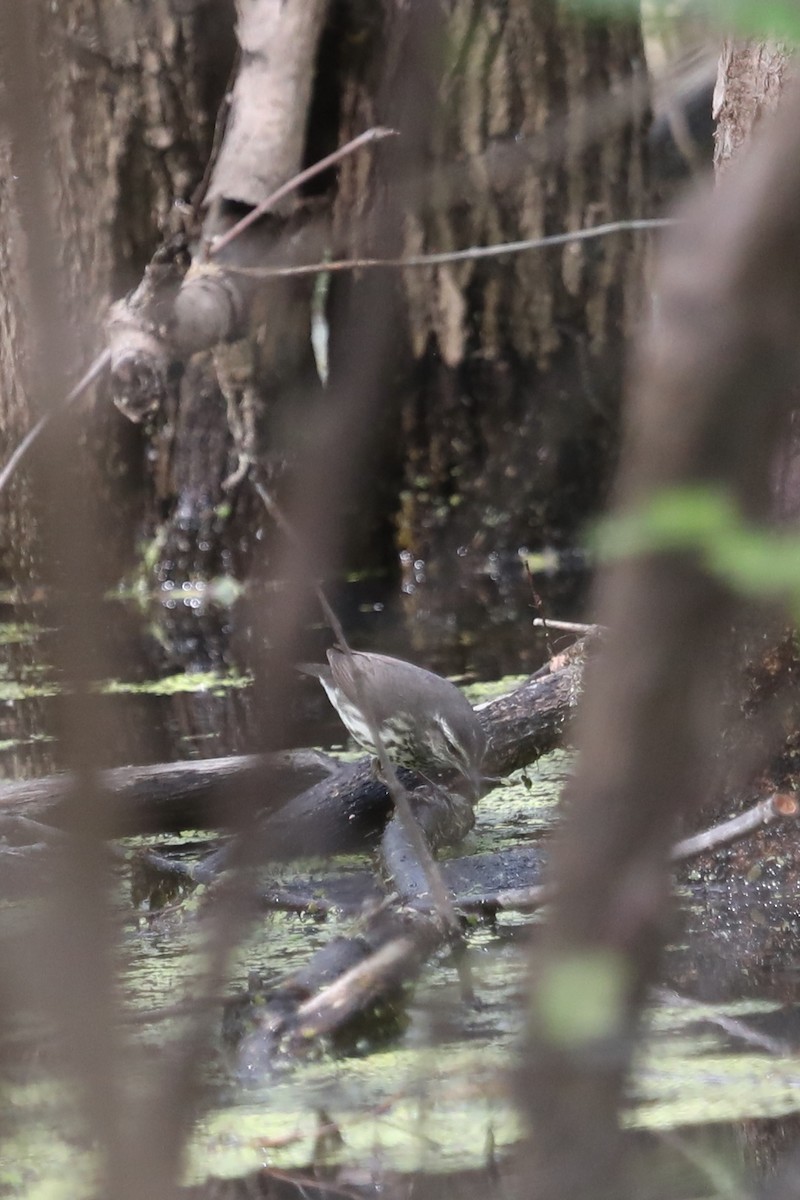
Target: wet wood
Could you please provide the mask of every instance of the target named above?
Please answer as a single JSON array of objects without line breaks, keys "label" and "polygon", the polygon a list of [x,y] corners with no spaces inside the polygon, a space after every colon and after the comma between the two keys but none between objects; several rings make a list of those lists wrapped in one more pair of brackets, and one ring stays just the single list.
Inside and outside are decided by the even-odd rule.
[{"label": "wet wood", "polygon": [[[276,1050],[302,1052],[318,1037],[342,1032],[357,1018],[368,1017],[377,1005],[397,999],[400,989],[416,976],[423,963],[436,949],[452,940],[454,933],[433,902],[427,878],[403,822],[394,813],[385,826],[378,855],[386,891],[386,904],[373,905],[351,936],[334,938],[313,955],[307,964],[267,990],[252,989],[247,1001],[253,1004],[251,1030],[242,1047],[242,1063],[266,1065]],[[433,853],[463,836],[473,825],[472,805],[466,800],[430,786],[410,795],[415,817]]]},{"label": "wet wood", "polygon": [[[100,772],[100,786],[112,797],[118,816],[115,832],[117,836],[166,831],[178,831],[190,826],[215,827],[226,824],[227,801],[233,799],[247,784],[268,776],[274,786],[269,798],[277,805],[301,787],[336,770],[338,764],[315,750],[269,755],[229,756],[203,760],[117,768]],[[23,816],[59,825],[75,783],[74,777],[66,773],[34,779],[10,782],[0,786],[0,818]]]}]

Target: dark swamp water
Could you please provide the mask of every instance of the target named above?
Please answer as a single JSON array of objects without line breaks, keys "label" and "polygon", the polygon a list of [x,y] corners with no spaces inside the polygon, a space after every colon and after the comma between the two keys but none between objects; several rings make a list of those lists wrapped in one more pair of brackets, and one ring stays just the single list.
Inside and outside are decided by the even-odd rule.
[{"label": "dark swamp water", "polygon": [[[334,915],[322,922],[292,914],[268,914],[258,921],[237,953],[220,1014],[218,1042],[205,1068],[208,1101],[194,1129],[186,1169],[187,1182],[325,1164],[342,1184],[368,1184],[400,1171],[458,1179],[510,1160],[521,1135],[508,1084],[520,1038],[531,919],[509,914],[469,929],[469,955],[479,1007],[464,1005],[453,966],[443,957],[430,963],[390,1030],[263,1073],[236,1039],[236,1004],[251,978],[276,981],[353,922]],[[800,1107],[800,1011],[797,1000],[800,942],[795,895],[777,858],[750,875],[711,884],[689,871],[677,881],[674,933],[633,1080],[627,1124],[659,1166],[641,1195],[744,1195],[748,1178],[795,1138]],[[216,605],[202,586],[165,593],[153,607],[109,599],[100,630],[116,673],[97,690],[96,704],[112,707],[118,736],[98,754],[106,767],[250,753],[264,745],[251,704],[253,657],[240,601]],[[344,588],[337,602],[354,645],[407,656],[470,684],[473,703],[490,693],[480,684],[528,674],[546,657],[526,582],[485,579],[456,611],[427,608],[422,580],[415,595],[392,599],[367,582]],[[77,1126],[68,1086],[51,1068],[45,1030],[27,1028],[24,1016],[7,1032],[0,1146],[0,1191],[14,1196],[82,1196],[91,1189],[92,1158],[86,1133]],[[191,897],[174,896],[162,915],[120,865],[113,902],[123,932],[118,951],[119,986],[128,1020],[126,1066],[132,1078],[183,1032],[200,960],[201,937]],[[48,665],[56,631],[44,607],[7,604],[0,609],[0,771],[6,779],[48,775],[64,765],[53,705],[60,683]],[[534,866],[545,853],[571,757],[562,750],[497,786],[479,805],[477,825],[453,857],[513,850]],[[293,704],[294,744],[343,747],[342,729],[315,681],[301,680]],[[367,857],[291,862],[269,873],[276,881],[355,876],[370,868]],[[210,843],[207,830],[188,830],[154,839],[171,851],[191,856]],[[16,936],[26,916],[8,899],[0,907],[2,936]],[[307,658],[319,658],[331,639],[322,627],[309,631]]]}]

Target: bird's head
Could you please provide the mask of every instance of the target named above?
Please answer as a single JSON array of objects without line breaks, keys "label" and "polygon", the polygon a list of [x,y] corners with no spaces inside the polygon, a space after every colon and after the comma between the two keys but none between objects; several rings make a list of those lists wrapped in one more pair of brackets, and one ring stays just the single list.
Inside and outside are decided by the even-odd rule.
[{"label": "bird's head", "polygon": [[457,770],[469,784],[473,799],[479,798],[482,782],[481,766],[487,747],[486,736],[477,717],[471,712],[468,719],[459,712],[455,720],[451,714],[447,716],[435,712],[426,728],[424,738],[431,755],[431,759],[443,767]]}]

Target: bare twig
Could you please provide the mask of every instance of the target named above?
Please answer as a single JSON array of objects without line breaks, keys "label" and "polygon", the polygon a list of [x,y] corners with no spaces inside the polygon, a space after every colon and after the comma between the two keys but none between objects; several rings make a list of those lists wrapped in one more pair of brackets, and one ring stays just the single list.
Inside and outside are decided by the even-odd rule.
[{"label": "bare twig", "polygon": [[545,615],[544,605],[541,597],[535,586],[534,581],[533,574],[526,560],[524,566],[534,605],[540,616],[534,619],[534,626],[543,629],[545,644],[549,658],[552,659],[555,655],[555,651],[550,638],[549,629],[549,623]]},{"label": "bare twig", "polygon": [[[747,836],[760,827],[786,816],[795,816],[798,811],[798,800],[793,794],[776,793],[735,817],[715,825],[674,845],[669,858],[674,862],[682,861]],[[526,888],[507,889],[499,892],[461,897],[456,903],[462,912],[510,911],[531,912],[550,902],[557,892],[552,885],[537,885]]]},{"label": "bare twig", "polygon": [[208,250],[208,256],[212,257],[218,254],[241,234],[277,204],[281,199],[310,180],[364,146],[391,136],[397,136],[397,131],[381,127],[372,127],[322,159],[294,176],[259,203],[227,232],[214,240]]},{"label": "bare twig", "polygon": [[670,856],[673,861],[682,861],[739,839],[753,832],[759,828],[783,817],[796,816],[798,811],[798,801],[796,795],[785,793],[774,793],[748,810],[730,819],[715,825],[704,831],[678,842],[673,848]]},{"label": "bare twig", "polygon": [[793,1053],[793,1048],[788,1044],[758,1031],[740,1020],[718,1012],[706,1005],[701,1001],[686,997],[670,989],[657,988],[654,992],[654,997],[662,1004],[685,1008],[698,1009],[697,1019],[715,1025],[731,1037],[741,1040],[748,1044],[759,1048],[774,1056],[781,1057]]},{"label": "bare twig", "polygon": [[58,406],[42,415],[17,446],[0,473],[0,492],[4,489],[17,467],[36,440],[48,422],[54,411],[65,408],[77,400],[100,375],[110,360],[110,351],[106,348],[95,359],[82,377],[67,394]]},{"label": "bare twig", "polygon": [[[456,251],[413,255],[400,258],[371,258],[324,261],[304,265],[265,267],[226,266],[226,270],[232,274],[261,278],[283,277],[374,268],[416,268],[489,258],[535,250],[627,232],[648,231],[674,226],[678,220],[669,218],[621,220],[579,230],[536,238],[469,248]],[[219,242],[214,242],[215,253],[219,248]],[[230,239],[227,233],[221,241]],[[240,227],[236,226],[229,233],[233,233]]]},{"label": "bare twig", "polygon": [[548,618],[534,618],[532,622],[534,627],[549,628],[584,635],[600,632],[601,627],[596,624],[590,624],[560,620]]},{"label": "bare twig", "polygon": [[500,911],[533,912],[551,901],[555,894],[555,889],[550,885],[534,885],[527,888],[505,889],[496,893],[488,893],[458,897],[457,902],[459,910],[466,913],[494,913]]},{"label": "bare twig", "polygon": [[400,937],[388,943],[334,980],[329,986],[319,991],[299,1007],[296,1016],[295,1036],[306,1041],[342,1024],[343,1012],[364,1011],[365,997],[383,992],[390,977],[401,976],[407,963],[418,955],[418,947],[413,937]]}]

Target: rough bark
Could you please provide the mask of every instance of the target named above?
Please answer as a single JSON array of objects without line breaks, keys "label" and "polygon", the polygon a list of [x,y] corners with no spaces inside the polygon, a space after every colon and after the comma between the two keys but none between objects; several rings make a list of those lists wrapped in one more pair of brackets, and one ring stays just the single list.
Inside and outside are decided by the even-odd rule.
[{"label": "rough bark", "polygon": [[[336,247],[411,252],[526,237],[641,214],[646,205],[641,154],[641,46],[637,29],[567,18],[558,5],[474,0],[415,8],[393,1],[382,6],[333,4],[309,81],[310,113],[304,140],[301,117],[290,124],[263,178],[275,182],[302,153],[305,162],[377,122],[401,127],[404,143],[375,171],[364,154],[348,163],[313,188],[323,209],[333,197]],[[566,539],[602,492],[615,442],[620,343],[638,303],[639,258],[622,236],[591,245],[520,256],[506,262],[438,267],[385,279],[387,291],[404,290],[392,336],[400,359],[385,373],[380,401],[368,418],[384,448],[363,480],[370,501],[353,509],[347,528],[360,557],[393,561],[386,535],[393,519],[400,549],[449,566],[458,547],[500,554],[525,542]],[[78,361],[96,347],[91,331],[105,303],[133,282],[161,236],[164,256],[180,256],[187,232],[171,202],[199,198],[211,151],[211,115],[223,92],[232,60],[233,5],[157,5],[139,22],[129,0],[102,9],[73,0],[42,25],[46,51],[53,61],[54,144],[63,169],[63,236],[76,298],[73,312],[87,311]],[[136,459],[144,440],[105,408],[95,441],[126,443],[113,468],[148,478],[147,529],[159,533],[157,578],[188,577],[243,565],[259,515],[237,469],[255,458],[275,480],[306,435],[315,387],[309,346],[310,290],[307,282],[283,280],[265,288],[261,314],[243,343],[223,347],[172,387],[149,435],[147,469]],[[350,281],[336,287],[330,309],[332,377],[349,355],[344,296],[367,285]],[[254,201],[237,164],[236,186],[212,183],[214,205]],[[386,184],[400,162],[407,187],[386,217]],[[292,236],[291,226],[275,218],[276,244]],[[412,62],[419,84],[412,98],[405,83]],[[130,544],[130,524],[118,523],[120,542]],[[9,310],[9,333],[20,323]]]},{"label": "rough bark", "polygon": [[[641,244],[619,235],[585,247],[575,245],[487,261],[434,266],[404,272],[404,330],[409,350],[398,428],[403,456],[397,543],[411,561],[424,559],[445,603],[459,560],[514,553],[520,545],[568,541],[605,489],[615,451],[622,348],[641,308]],[[643,119],[642,50],[638,26],[581,20],[556,4],[463,0],[451,5],[429,6],[425,20],[408,18],[400,4],[389,6],[387,70],[398,69],[410,58],[426,56],[425,89],[405,121],[424,120],[423,157],[407,172],[403,227],[395,231],[398,253],[415,254],[530,238],[646,213],[647,199],[641,145]],[[343,137],[365,121],[391,122],[384,95],[365,82],[345,89]],[[364,195],[364,170],[354,163],[343,170],[337,211],[339,228]],[[364,229],[357,226],[351,249],[364,250]]]},{"label": "rough bark", "polygon": [[748,141],[757,126],[769,112],[774,112],[781,97],[791,62],[791,50],[786,44],[754,40],[738,41],[728,38],[724,43],[720,57],[713,103],[713,114],[717,122],[715,142],[715,163],[718,173],[722,173],[726,167]]},{"label": "rough bark", "polygon": [[[64,394],[100,347],[102,317],[109,302],[135,283],[155,247],[181,230],[181,206],[190,203],[210,152],[214,117],[225,88],[232,52],[232,3],[188,4],[177,0],[143,6],[126,0],[97,5],[85,0],[68,0],[56,6],[36,3],[38,49],[47,67],[46,98],[54,175],[59,181],[55,204],[71,328],[71,354],[63,366]],[[11,173],[3,171],[0,213],[3,279],[15,282],[4,294],[0,356],[0,450],[4,459],[39,413],[40,401],[30,379],[31,331],[24,314],[28,249],[19,235],[18,190]],[[139,483],[143,472],[141,433],[122,420],[101,393],[95,407],[60,432],[65,444],[72,446],[78,471],[95,470],[100,501],[113,505],[115,537],[106,548],[105,567],[111,579],[133,543],[134,520],[142,516],[144,492],[133,499],[120,478]],[[24,473],[0,499],[3,536],[0,572],[28,579],[35,540],[35,512]],[[168,454],[169,436],[157,441],[160,456]]]}]

